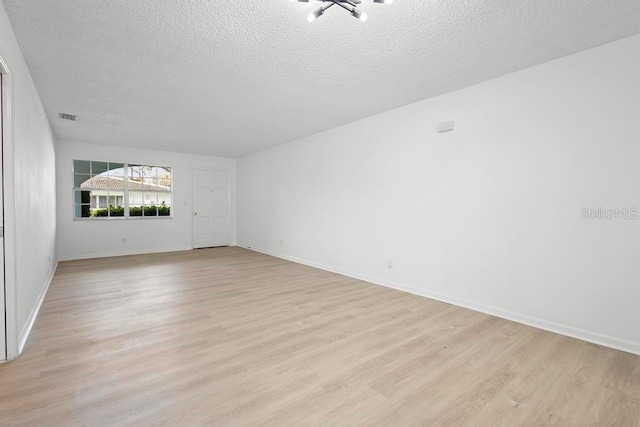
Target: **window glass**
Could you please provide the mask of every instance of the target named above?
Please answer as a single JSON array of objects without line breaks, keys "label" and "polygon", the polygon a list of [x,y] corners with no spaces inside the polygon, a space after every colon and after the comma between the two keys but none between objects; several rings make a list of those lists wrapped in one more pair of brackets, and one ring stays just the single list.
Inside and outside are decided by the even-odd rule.
[{"label": "window glass", "polygon": [[78,188],[82,186],[82,184],[89,180],[92,176],[88,174],[74,174],[74,187]]},{"label": "window glass", "polygon": [[90,162],[88,161],[82,161],[74,160],[74,173],[81,174],[85,174],[89,175],[91,172]]},{"label": "window glass", "polygon": [[99,175],[104,173],[108,171],[109,170],[108,163],[106,162],[91,162],[91,174],[95,176],[95,175]]},{"label": "window glass", "polygon": [[73,190],[74,218],[113,218],[171,216],[172,186],[171,167],[98,161],[74,160],[73,179],[74,186]]}]

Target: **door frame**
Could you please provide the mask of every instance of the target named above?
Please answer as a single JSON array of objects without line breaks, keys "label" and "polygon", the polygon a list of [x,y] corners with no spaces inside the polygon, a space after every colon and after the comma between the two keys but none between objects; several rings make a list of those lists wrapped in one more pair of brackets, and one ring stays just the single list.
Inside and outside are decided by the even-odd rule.
[{"label": "door frame", "polygon": [[2,76],[2,113],[3,171],[4,189],[3,193],[4,217],[4,245],[5,281],[4,285],[5,309],[6,315],[5,320],[7,361],[14,359],[19,355],[18,333],[17,326],[17,291],[16,287],[15,230],[16,209],[15,202],[14,142],[12,109],[13,79],[9,67],[0,55],[0,72]]},{"label": "door frame", "polygon": [[232,178],[231,170],[226,168],[195,167],[191,169],[191,210],[191,246],[192,250],[195,249],[194,229],[195,225],[194,221],[195,221],[194,217],[195,195],[193,178],[195,170],[200,170],[216,172],[226,172],[228,176],[227,189],[228,189],[227,212],[228,215],[227,228],[229,239],[229,246],[233,246],[233,237],[231,232],[232,228],[232,220],[231,216],[232,208],[231,182]]}]

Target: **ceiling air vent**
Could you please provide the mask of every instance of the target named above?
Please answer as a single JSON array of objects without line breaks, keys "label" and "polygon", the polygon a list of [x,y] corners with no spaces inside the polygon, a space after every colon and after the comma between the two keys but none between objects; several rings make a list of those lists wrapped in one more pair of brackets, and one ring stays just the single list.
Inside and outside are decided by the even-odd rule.
[{"label": "ceiling air vent", "polygon": [[61,119],[73,121],[77,121],[77,116],[75,115],[64,113],[59,113],[60,120]]}]

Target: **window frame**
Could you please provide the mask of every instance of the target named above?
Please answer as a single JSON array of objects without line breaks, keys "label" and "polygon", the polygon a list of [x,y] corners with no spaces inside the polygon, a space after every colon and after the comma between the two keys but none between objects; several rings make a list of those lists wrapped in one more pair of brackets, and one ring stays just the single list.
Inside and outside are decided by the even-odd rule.
[{"label": "window frame", "polygon": [[[173,201],[174,179],[173,166],[166,166],[128,162],[117,162],[94,160],[73,159],[71,168],[72,182],[72,193],[71,197],[72,211],[72,221],[136,220],[155,219],[174,219]],[[107,205],[111,197],[122,197],[122,207],[124,211],[122,216],[114,215],[100,216],[76,217],[78,207],[86,205],[92,210],[91,195],[89,198],[89,203],[77,202],[76,193],[83,191],[80,186],[76,187],[76,175],[86,175],[82,172],[76,173],[76,162],[87,162],[91,165],[94,163],[118,164],[122,165],[123,173],[123,185],[122,196],[118,195],[94,195],[98,201],[100,197],[107,197]],[[169,215],[160,215],[158,209],[160,206],[157,202],[152,206],[156,206],[156,215],[144,215],[144,209],[147,206],[144,200],[141,206],[143,214],[131,216],[130,211],[130,198],[129,183],[131,176],[130,171],[132,166],[145,167],[156,169],[163,169],[169,172]],[[139,190],[142,194],[151,193],[164,193],[160,191],[148,190]],[[94,175],[90,169],[88,175],[90,179],[96,176],[100,176],[104,172]],[[89,193],[97,189],[88,189]],[[156,176],[154,180],[160,180]],[[97,201],[96,205],[102,205]]]}]

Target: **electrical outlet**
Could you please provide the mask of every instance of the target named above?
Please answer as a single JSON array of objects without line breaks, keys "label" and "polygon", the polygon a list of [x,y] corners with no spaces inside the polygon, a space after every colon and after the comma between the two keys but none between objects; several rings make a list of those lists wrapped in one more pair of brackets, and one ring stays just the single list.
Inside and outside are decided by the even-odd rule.
[{"label": "electrical outlet", "polygon": [[387,263],[387,267],[390,269],[394,268],[393,267],[393,262],[390,258]]},{"label": "electrical outlet", "polygon": [[122,240],[121,238],[122,244],[126,244],[127,243],[127,239],[126,238],[122,238]]}]

